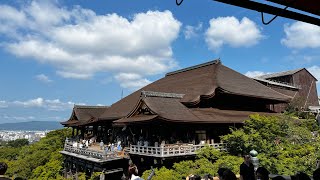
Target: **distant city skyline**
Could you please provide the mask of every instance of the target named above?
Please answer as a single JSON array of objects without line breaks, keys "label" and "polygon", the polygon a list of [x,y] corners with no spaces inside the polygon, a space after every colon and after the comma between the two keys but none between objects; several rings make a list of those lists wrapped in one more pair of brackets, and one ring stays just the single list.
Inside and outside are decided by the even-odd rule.
[{"label": "distant city skyline", "polygon": [[[18,1],[2,0],[0,4],[0,76],[0,123],[34,121],[65,121],[70,117],[74,104],[85,105],[110,105],[120,99],[122,95],[127,95],[149,83],[161,78],[168,72],[220,58],[225,65],[248,76],[254,76],[300,68],[304,67],[320,80],[320,27],[280,17],[267,26],[262,25],[260,13],[208,0],[201,1],[187,0],[180,6],[176,6],[174,1],[149,0],[133,1],[99,0],[95,1],[59,0],[38,0]],[[318,96],[320,89],[320,83],[317,82]]]}]

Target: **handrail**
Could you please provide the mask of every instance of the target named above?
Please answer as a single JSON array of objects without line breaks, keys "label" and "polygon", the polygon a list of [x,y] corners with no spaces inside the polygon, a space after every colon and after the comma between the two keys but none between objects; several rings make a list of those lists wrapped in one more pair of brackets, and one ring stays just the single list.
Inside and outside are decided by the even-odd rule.
[{"label": "handrail", "polygon": [[103,152],[86,148],[84,148],[74,147],[73,144],[67,141],[66,140],[64,147],[64,151],[65,151],[69,152],[86,156],[94,158],[106,160],[107,159],[122,158],[121,153],[118,151],[107,151],[109,152],[103,151]]},{"label": "handrail", "polygon": [[124,150],[123,154],[118,151],[103,151],[103,152],[86,148],[84,148],[74,147],[73,142],[71,142],[67,139],[66,138],[64,149],[65,151],[82,155],[99,159],[105,159],[119,158],[123,157],[124,154],[133,154],[149,156],[160,157],[184,156],[187,155],[194,155],[198,152],[197,151],[207,146],[212,147],[221,151],[226,151],[225,145],[224,143],[202,144],[197,145],[189,144],[185,144],[181,145],[177,144],[173,144],[157,147],[150,146],[146,146],[130,145],[130,147],[125,147]]},{"label": "handrail", "polygon": [[193,155],[197,153],[197,151],[206,146],[213,147],[220,150],[225,151],[224,144],[222,143],[215,143],[213,144],[193,145],[180,145],[160,146],[161,147],[144,146],[132,145],[131,144],[129,153],[131,154],[135,154],[151,156],[163,157],[174,156]]}]

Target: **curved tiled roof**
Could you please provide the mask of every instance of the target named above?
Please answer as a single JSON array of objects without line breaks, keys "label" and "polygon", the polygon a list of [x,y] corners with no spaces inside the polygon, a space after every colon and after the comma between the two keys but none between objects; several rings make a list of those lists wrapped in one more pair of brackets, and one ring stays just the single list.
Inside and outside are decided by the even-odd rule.
[{"label": "curved tiled roof", "polygon": [[225,91],[223,92],[237,95],[254,97],[258,98],[271,100],[279,102],[287,102],[292,98],[277,92],[259,83],[254,80],[243,75],[221,64],[220,60],[216,60],[210,62],[168,73],[165,77],[154,82],[140,89],[115,103],[100,116],[99,119],[104,120],[114,120],[119,119],[128,115],[136,105],[139,100],[142,91],[153,91],[167,93],[171,93],[184,94],[183,98],[181,98],[179,102],[186,104],[196,104],[200,101],[201,97],[211,97],[215,95],[215,90],[218,88]]},{"label": "curved tiled roof", "polygon": [[69,126],[83,125],[94,122],[94,121],[98,120],[98,118],[102,113],[106,111],[107,108],[110,108],[107,106],[91,106],[75,105],[73,109],[72,113],[69,119],[70,120],[64,121],[66,122],[61,122],[62,125]]},{"label": "curved tiled roof", "polygon": [[[142,123],[149,122],[155,120],[159,120],[178,123],[205,123],[209,124],[214,123],[242,123],[252,114],[258,113],[262,115],[275,115],[275,113],[259,112],[246,111],[230,110],[225,110],[214,108],[188,108],[181,103],[177,98],[151,97],[141,98],[139,105],[135,109],[130,116],[114,121],[115,125],[121,124]],[[153,113],[147,114],[137,114],[143,103]]]}]

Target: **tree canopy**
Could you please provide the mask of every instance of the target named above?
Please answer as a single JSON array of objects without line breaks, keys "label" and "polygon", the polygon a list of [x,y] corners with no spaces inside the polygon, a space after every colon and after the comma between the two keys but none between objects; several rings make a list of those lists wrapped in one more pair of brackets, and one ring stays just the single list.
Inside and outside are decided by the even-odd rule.
[{"label": "tree canopy", "polygon": [[228,150],[230,154],[235,155],[247,153],[251,150],[254,149],[259,152],[258,158],[260,159],[260,164],[265,167],[273,174],[292,175],[299,171],[301,171],[312,174],[316,167],[316,161],[319,157],[320,139],[318,135],[319,127],[315,119],[300,119],[285,115],[273,116],[263,116],[257,114],[251,115],[249,120],[245,121],[243,128],[239,129],[233,129],[231,133],[222,137],[222,139],[227,145]]},{"label": "tree canopy", "polygon": [[29,179],[62,179],[61,175],[62,165],[62,155],[58,152],[63,149],[65,138],[71,136],[71,131],[67,129],[62,129],[49,132],[46,137],[42,138],[39,142],[29,145],[23,144],[24,141],[19,141],[8,143],[7,147],[0,148],[0,161],[3,161],[7,163],[9,167],[6,174],[11,177],[21,177]]}]

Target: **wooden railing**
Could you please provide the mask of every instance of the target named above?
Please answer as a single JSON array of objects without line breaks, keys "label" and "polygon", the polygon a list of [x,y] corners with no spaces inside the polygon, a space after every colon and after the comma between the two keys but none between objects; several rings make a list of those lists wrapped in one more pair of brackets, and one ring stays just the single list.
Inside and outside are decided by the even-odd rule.
[{"label": "wooden railing", "polygon": [[225,151],[224,144],[222,143],[216,143],[214,144],[194,145],[169,145],[157,147],[145,146],[132,145],[131,144],[129,153],[132,154],[143,155],[147,156],[162,157],[183,156],[188,155],[194,155],[198,152],[197,151],[206,146],[214,147],[214,148]]},{"label": "wooden railing", "polygon": [[64,151],[65,151],[81,155],[88,157],[90,157],[98,159],[106,160],[108,159],[123,158],[123,154],[121,152],[115,151],[109,151],[107,152],[103,151],[103,152],[86,148],[84,148],[74,147],[71,142],[66,142],[64,146]]},{"label": "wooden railing", "polygon": [[207,146],[215,148],[222,151],[226,151],[224,143],[204,144],[195,145],[189,144],[171,144],[163,146],[158,147],[146,146],[131,145],[130,147],[124,147],[124,151],[120,152],[116,151],[99,151],[87,148],[74,147],[72,142],[67,139],[65,143],[64,150],[65,151],[85,156],[104,160],[118,158],[122,158],[129,154],[133,154],[146,156],[161,157],[171,157],[178,156],[195,155],[198,150]]}]

